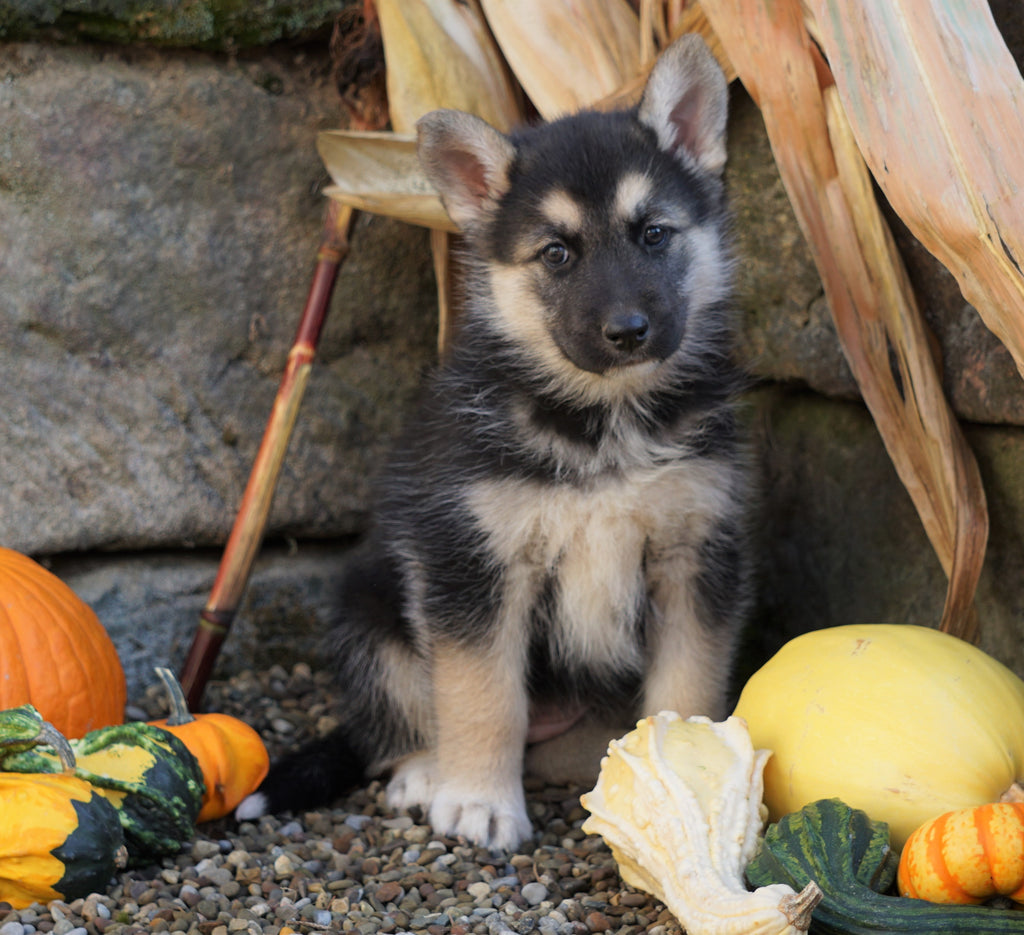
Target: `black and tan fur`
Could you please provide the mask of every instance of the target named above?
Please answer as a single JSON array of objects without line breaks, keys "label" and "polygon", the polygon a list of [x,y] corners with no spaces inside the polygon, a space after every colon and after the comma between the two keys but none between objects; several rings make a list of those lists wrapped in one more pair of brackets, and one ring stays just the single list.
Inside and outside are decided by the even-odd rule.
[{"label": "black and tan fur", "polygon": [[[685,37],[660,57],[637,110],[608,113],[585,112],[505,137],[474,117],[446,110],[428,114],[418,124],[421,162],[467,240],[468,293],[458,337],[383,476],[376,522],[363,557],[349,568],[330,656],[346,706],[345,723],[328,739],[278,764],[240,814],[311,806],[374,774],[390,771],[389,797],[396,806],[423,805],[435,829],[493,847],[512,847],[530,833],[521,778],[527,744],[568,728],[606,740],[641,715],[665,709],[723,717],[732,652],[748,603],[745,471],[732,407],[738,379],[730,360],[729,259],[722,180],[727,86],[701,40]],[[531,748],[531,761],[548,770],[568,748],[560,737]],[[580,767],[595,771],[596,751]]]}]

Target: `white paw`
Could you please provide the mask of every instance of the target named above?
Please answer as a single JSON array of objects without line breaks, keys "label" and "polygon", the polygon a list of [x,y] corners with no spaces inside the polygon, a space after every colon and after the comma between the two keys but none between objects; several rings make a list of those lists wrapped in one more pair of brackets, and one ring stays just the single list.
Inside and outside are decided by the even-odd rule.
[{"label": "white paw", "polygon": [[424,751],[409,756],[396,765],[386,790],[386,796],[389,806],[399,810],[417,806],[428,807],[433,797],[436,786],[436,762],[432,753]]},{"label": "white paw", "polygon": [[243,799],[235,809],[235,818],[240,821],[252,820],[261,817],[267,813],[267,800],[265,795],[260,792],[255,792]]},{"label": "white paw", "polygon": [[487,797],[476,790],[468,790],[446,786],[438,790],[433,799],[429,812],[429,819],[436,832],[451,836],[461,836],[476,844],[493,850],[504,849],[513,850],[532,834],[532,826],[527,814],[522,788],[504,798]]}]

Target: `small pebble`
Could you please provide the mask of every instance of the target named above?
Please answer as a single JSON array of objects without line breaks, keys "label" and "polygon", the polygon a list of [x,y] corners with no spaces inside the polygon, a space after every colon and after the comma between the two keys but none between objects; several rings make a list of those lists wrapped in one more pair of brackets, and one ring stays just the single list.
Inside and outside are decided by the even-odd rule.
[{"label": "small pebble", "polygon": [[522,886],[521,894],[528,904],[532,906],[537,906],[547,898],[549,892],[546,886],[538,882],[530,882]]},{"label": "small pebble", "polygon": [[275,874],[279,877],[286,877],[295,872],[295,866],[290,858],[287,854],[283,854],[275,859],[273,866]]},{"label": "small pebble", "polygon": [[198,838],[193,841],[191,851],[193,859],[197,861],[201,861],[205,858],[211,858],[220,852],[220,848],[218,842]]}]

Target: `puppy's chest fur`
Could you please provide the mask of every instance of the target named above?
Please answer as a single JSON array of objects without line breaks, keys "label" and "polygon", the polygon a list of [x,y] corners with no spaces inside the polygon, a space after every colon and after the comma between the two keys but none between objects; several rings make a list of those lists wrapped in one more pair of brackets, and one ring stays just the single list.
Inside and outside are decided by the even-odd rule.
[{"label": "puppy's chest fur", "polygon": [[[506,626],[531,626],[530,640],[545,644],[550,657],[559,664],[597,670],[638,671],[644,665],[641,633],[649,591],[665,563],[671,563],[673,575],[686,577],[696,573],[699,546],[718,517],[727,512],[733,492],[724,480],[732,469],[716,459],[689,456],[684,443],[665,444],[626,430],[627,439],[609,437],[596,447],[576,446],[554,436],[548,436],[549,457],[570,475],[559,480],[492,476],[471,481],[465,488],[463,503],[481,532],[493,562],[504,570],[501,600],[506,610]],[[572,456],[572,447],[586,447],[586,458]],[[543,432],[530,439],[536,447],[545,444]]]}]

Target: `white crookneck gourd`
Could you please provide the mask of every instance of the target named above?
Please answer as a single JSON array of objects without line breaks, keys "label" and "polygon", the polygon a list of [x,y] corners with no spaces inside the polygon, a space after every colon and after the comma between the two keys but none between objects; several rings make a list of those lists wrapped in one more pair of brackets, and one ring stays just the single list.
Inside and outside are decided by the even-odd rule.
[{"label": "white crookneck gourd", "polygon": [[812,882],[799,894],[786,885],[770,885],[749,892],[744,881],[744,869],[756,851],[767,813],[762,803],[762,773],[770,751],[754,750],[744,721],[735,717],[717,723],[703,717],[683,718],[669,711],[639,721],[635,730],[610,744],[594,789],[580,799],[591,814],[582,827],[586,832],[600,834],[610,846],[624,881],[659,898],[691,935],[795,935],[808,929],[813,908],[821,898],[821,890]]}]

